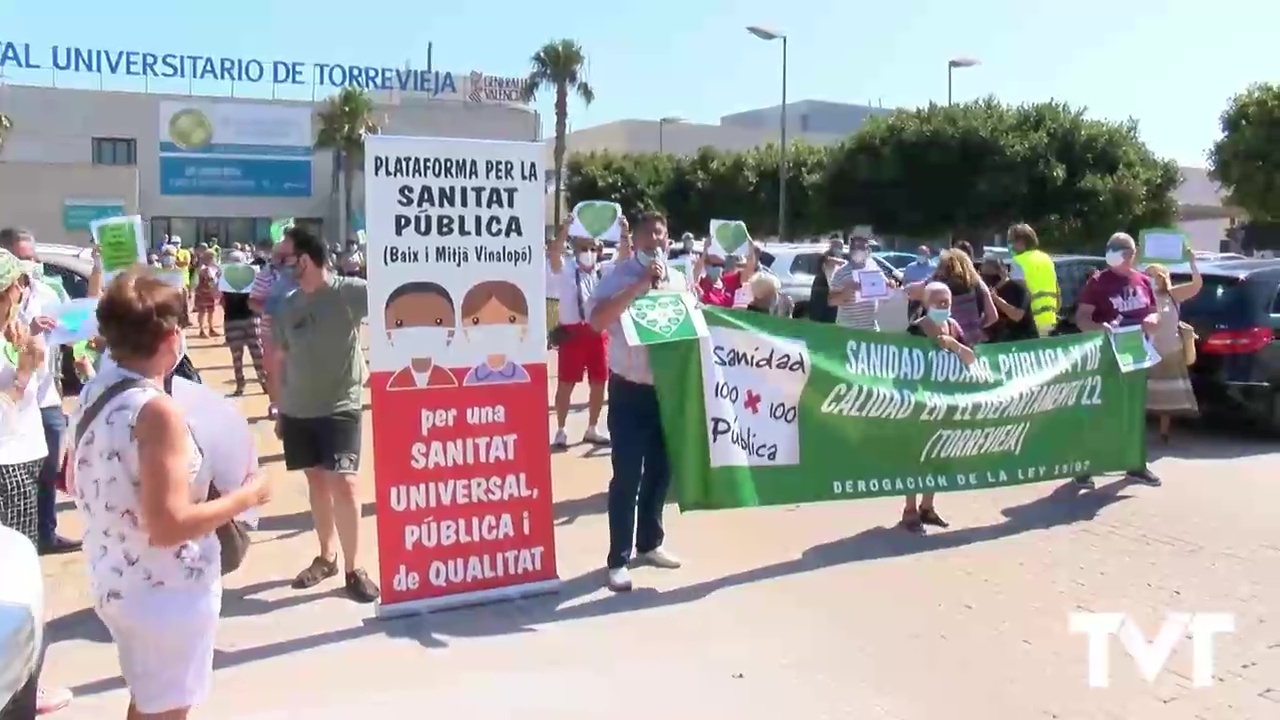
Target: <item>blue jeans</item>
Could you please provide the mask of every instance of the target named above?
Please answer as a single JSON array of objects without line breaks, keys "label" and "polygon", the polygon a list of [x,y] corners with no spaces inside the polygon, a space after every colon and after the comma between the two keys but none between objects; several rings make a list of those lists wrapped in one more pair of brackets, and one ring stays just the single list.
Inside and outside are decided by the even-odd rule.
[{"label": "blue jeans", "polygon": [[662,423],[655,389],[651,386],[628,381],[615,374],[610,376],[608,393],[609,401],[608,428],[612,441],[612,477],[608,490],[608,515],[610,539],[607,563],[609,570],[627,566],[633,548],[642,554],[662,546],[664,538],[662,514],[671,478],[671,471],[662,431]]},{"label": "blue jeans", "polygon": [[52,541],[56,534],[57,522],[56,499],[56,478],[62,459],[62,442],[67,426],[67,420],[60,406],[41,408],[42,421],[48,452],[40,470],[37,487],[38,538],[43,543]]}]

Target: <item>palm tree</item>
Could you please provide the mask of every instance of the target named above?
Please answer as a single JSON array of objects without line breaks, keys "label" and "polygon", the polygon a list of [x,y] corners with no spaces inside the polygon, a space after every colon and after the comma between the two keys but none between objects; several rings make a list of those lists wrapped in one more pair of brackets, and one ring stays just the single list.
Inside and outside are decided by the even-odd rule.
[{"label": "palm tree", "polygon": [[0,112],[0,151],[3,150],[4,143],[9,130],[12,128],[12,122],[8,115]]},{"label": "palm tree", "polygon": [[586,57],[580,45],[569,38],[547,43],[531,57],[531,70],[525,82],[524,93],[526,102],[532,101],[541,88],[553,89],[555,93],[555,133],[554,156],[556,194],[553,227],[558,228],[561,223],[561,192],[563,181],[562,174],[566,149],[568,98],[571,90],[588,106],[594,99],[594,92],[583,77],[586,63]]},{"label": "palm tree", "polygon": [[370,134],[377,134],[380,130],[374,118],[374,102],[363,90],[347,86],[336,95],[328,98],[317,114],[319,126],[315,148],[323,150],[330,150],[334,156],[333,185],[342,185],[339,215],[340,236],[336,240],[345,243],[349,230],[349,220],[352,210],[352,190],[357,172],[363,167],[365,138]]}]

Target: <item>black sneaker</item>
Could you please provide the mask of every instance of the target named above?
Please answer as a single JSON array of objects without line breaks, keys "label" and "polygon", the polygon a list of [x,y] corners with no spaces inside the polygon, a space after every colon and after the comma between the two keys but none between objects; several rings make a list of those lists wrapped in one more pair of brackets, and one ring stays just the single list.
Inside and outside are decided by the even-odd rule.
[{"label": "black sneaker", "polygon": [[369,577],[363,569],[358,568],[345,574],[345,587],[349,596],[354,600],[361,603],[369,603],[378,599],[380,595],[380,589]]},{"label": "black sneaker", "polygon": [[1078,476],[1073,479],[1073,483],[1076,488],[1082,490],[1092,490],[1096,489],[1096,485],[1091,476]]},{"label": "black sneaker", "polygon": [[1147,486],[1154,487],[1158,487],[1162,486],[1162,482],[1160,478],[1153,473],[1150,469],[1143,467],[1143,468],[1131,470],[1126,473],[1127,477]]},{"label": "black sneaker", "polygon": [[54,555],[75,552],[82,548],[82,542],[63,537],[55,534],[52,538],[45,540],[41,540],[39,544],[39,555]]}]

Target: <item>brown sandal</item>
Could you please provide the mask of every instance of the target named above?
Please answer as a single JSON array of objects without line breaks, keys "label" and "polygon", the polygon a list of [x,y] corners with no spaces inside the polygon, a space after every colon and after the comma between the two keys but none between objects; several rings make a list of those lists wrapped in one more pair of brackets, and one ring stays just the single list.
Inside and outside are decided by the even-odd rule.
[{"label": "brown sandal", "polygon": [[919,513],[904,512],[899,526],[914,534],[921,535],[925,534],[925,528],[923,524]]},{"label": "brown sandal", "polygon": [[933,507],[920,509],[919,513],[920,519],[923,524],[935,526],[941,528],[948,528],[949,524],[939,516],[935,509]]},{"label": "brown sandal", "polygon": [[331,560],[316,556],[307,568],[297,575],[291,586],[296,589],[307,589],[313,587],[326,579],[334,577],[338,574],[338,567],[336,558]]}]

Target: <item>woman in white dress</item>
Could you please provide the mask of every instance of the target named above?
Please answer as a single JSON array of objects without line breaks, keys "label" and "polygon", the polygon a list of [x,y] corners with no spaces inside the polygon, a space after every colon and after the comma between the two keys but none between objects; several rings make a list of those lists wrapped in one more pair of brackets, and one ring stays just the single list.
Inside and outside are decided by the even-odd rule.
[{"label": "woman in white dress", "polygon": [[95,609],[116,642],[123,675],[132,695],[127,719],[185,720],[191,707],[206,699],[211,683],[215,631],[221,605],[220,549],[215,529],[268,499],[267,487],[261,478],[247,478],[241,489],[209,501],[210,474],[179,407],[163,390],[164,378],[183,356],[181,319],[185,309],[182,291],[152,276],[144,267],[117,275],[101,298],[97,311],[100,333],[114,362],[104,367],[82,393],[72,424],[72,446],[67,483],[85,520],[85,549]]}]

